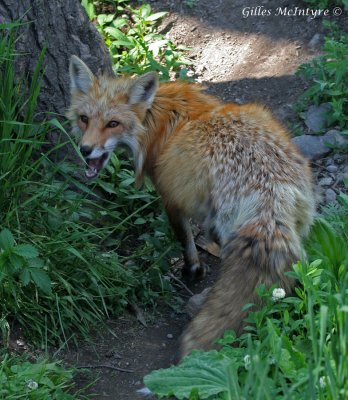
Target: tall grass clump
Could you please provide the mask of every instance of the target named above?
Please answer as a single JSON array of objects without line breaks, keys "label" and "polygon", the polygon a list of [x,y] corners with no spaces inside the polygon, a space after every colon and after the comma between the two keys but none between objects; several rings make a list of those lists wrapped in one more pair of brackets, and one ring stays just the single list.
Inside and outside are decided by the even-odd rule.
[{"label": "tall grass clump", "polygon": [[[48,343],[66,343],[80,336],[88,336],[91,326],[123,310],[130,300],[148,304],[161,294],[171,291],[170,285],[160,277],[168,266],[164,259],[171,256],[175,249],[164,232],[163,215],[158,209],[159,203],[158,196],[150,189],[139,192],[129,188],[135,177],[116,156],[109,167],[110,181],[106,182],[102,179],[89,186],[76,177],[76,166],[64,160],[57,162],[52,155],[71,140],[64,128],[57,120],[37,121],[35,111],[43,73],[42,68],[43,50],[31,79],[28,92],[24,91],[25,85],[20,84],[26,77],[16,80],[14,76],[14,64],[22,55],[15,52],[15,43],[20,25],[0,25],[0,70],[3,78],[0,83],[0,127],[3,133],[0,139],[0,211],[1,215],[0,232],[0,325],[3,341],[7,346],[10,327],[20,324],[23,334],[45,347]],[[47,133],[58,127],[66,140],[46,151]],[[149,234],[141,236],[140,228],[146,222]],[[118,184],[119,190],[113,187],[110,180]],[[130,212],[128,202],[134,207]],[[131,232],[127,231],[130,226],[134,227]],[[149,221],[145,221],[144,216],[149,216]]]}]

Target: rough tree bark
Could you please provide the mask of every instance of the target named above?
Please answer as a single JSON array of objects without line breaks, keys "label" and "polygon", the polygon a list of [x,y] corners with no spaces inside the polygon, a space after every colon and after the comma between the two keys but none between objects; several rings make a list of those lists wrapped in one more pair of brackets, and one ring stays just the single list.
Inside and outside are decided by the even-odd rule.
[{"label": "rough tree bark", "polygon": [[20,28],[20,36],[16,45],[17,51],[23,55],[17,57],[16,74],[19,78],[25,74],[31,74],[34,69],[40,53],[43,47],[47,46],[43,66],[46,70],[38,105],[38,112],[55,112],[63,115],[69,103],[69,84],[68,67],[71,54],[77,55],[86,62],[94,73],[103,72],[111,72],[111,61],[107,50],[101,37],[89,19],[81,5],[79,0],[0,0],[0,16],[1,22],[8,22],[17,20],[21,18],[23,22],[31,22]]}]

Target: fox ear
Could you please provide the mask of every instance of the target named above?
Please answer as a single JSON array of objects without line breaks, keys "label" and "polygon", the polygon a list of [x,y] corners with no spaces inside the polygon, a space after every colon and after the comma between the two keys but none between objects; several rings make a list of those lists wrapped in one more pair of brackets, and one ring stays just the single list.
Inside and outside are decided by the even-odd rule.
[{"label": "fox ear", "polygon": [[80,91],[86,94],[88,93],[92,84],[94,76],[92,72],[82,60],[77,57],[78,56],[73,55],[70,60],[69,70],[71,83],[71,92]]},{"label": "fox ear", "polygon": [[149,72],[139,77],[134,83],[131,87],[129,93],[129,104],[145,103],[146,107],[150,108],[154,99],[159,84],[158,79],[157,73],[153,72]]}]

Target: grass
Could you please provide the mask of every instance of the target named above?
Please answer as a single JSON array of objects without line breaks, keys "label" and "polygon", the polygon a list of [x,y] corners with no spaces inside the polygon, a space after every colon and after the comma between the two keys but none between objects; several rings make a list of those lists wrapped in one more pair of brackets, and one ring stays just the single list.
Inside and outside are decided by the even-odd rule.
[{"label": "grass", "polygon": [[[137,191],[133,188],[134,174],[129,161],[124,161],[124,157],[115,155],[101,178],[93,184],[82,183],[75,173],[77,167],[63,160],[58,163],[53,161],[55,152],[73,140],[56,119],[36,123],[35,108],[42,78],[41,65],[42,53],[31,82],[30,95],[22,92],[20,85],[14,79],[13,65],[21,56],[14,51],[18,27],[5,25],[0,27],[0,69],[4,78],[0,83],[0,124],[3,134],[0,140],[0,178],[2,189],[0,196],[0,210],[2,217],[0,228],[0,293],[3,300],[0,307],[0,321],[4,346],[8,344],[9,330],[15,320],[22,326],[23,334],[41,347],[46,348],[49,343],[62,345],[89,336],[90,328],[110,317],[123,311],[129,301],[140,303],[145,307],[171,294],[173,289],[168,281],[162,279],[162,275],[168,270],[171,257],[178,255],[178,247],[173,243],[164,214],[161,210],[159,198],[148,181],[143,191]],[[63,142],[48,151],[43,150],[48,131],[59,127]]]},{"label": "grass", "polygon": [[348,237],[347,233],[348,217],[348,196],[341,194],[339,198],[341,206],[325,210],[326,218],[317,219],[307,244],[308,262],[295,264],[291,274],[299,283],[293,296],[282,299],[274,296],[273,288],[267,291],[262,285],[257,292],[264,302],[260,311],[249,313],[247,333],[237,339],[232,331],[226,332],[225,337],[217,341],[223,346],[221,350],[208,352],[196,351],[184,359],[179,366],[174,366],[169,369],[155,371],[145,377],[145,383],[157,396],[174,396],[179,399],[284,399],[343,400],[348,398],[348,266]]}]

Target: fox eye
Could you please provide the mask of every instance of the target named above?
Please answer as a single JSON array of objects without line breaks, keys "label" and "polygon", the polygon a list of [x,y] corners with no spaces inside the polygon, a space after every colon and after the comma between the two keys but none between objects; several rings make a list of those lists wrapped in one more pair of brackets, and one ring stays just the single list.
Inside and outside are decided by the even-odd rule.
[{"label": "fox eye", "polygon": [[109,122],[109,123],[105,126],[109,128],[114,128],[118,126],[120,124],[118,123],[120,122],[116,121],[113,120]]},{"label": "fox eye", "polygon": [[83,122],[85,124],[89,123],[88,122],[88,117],[85,115],[80,115],[80,117],[79,117],[82,123]]}]

